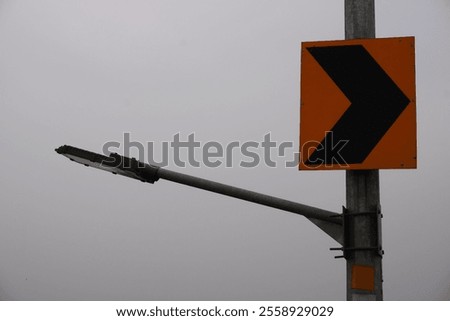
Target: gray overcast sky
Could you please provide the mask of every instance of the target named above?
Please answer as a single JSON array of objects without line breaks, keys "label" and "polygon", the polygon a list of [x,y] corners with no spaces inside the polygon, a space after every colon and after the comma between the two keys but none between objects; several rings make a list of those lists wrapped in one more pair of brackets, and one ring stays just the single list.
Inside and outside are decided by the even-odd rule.
[{"label": "gray overcast sky", "polygon": [[[133,141],[170,141],[177,132],[185,139],[192,132],[201,142],[261,141],[268,131],[276,141],[292,141],[298,146],[300,43],[304,41],[344,39],[343,1],[263,0],[132,0],[67,0],[1,0],[0,5],[0,142],[3,155],[0,172],[0,299],[19,300],[232,300],[345,300],[345,261],[333,259],[335,242],[302,217],[163,181],[152,186],[72,164],[53,151],[64,143],[99,152],[106,141],[122,141],[123,132],[129,132]],[[376,0],[376,37],[416,36],[418,147],[418,170],[387,170],[381,172],[381,199],[383,212],[384,288],[386,300],[450,300],[450,216],[450,173],[448,169],[450,104],[450,1]],[[168,166],[176,170],[335,211],[345,204],[344,172],[300,172],[294,168],[260,166],[252,169],[220,167],[216,169]]]}]

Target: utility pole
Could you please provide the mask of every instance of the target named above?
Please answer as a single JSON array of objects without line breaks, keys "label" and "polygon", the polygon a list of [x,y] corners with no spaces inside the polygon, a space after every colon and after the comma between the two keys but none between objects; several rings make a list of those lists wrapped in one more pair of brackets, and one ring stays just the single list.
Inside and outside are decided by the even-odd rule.
[{"label": "utility pole", "polygon": [[[383,300],[382,271],[381,224],[380,190],[379,185],[379,170],[346,170],[346,208],[344,212],[344,254],[347,264],[347,300]],[[374,0],[345,0],[345,39],[366,38],[375,38],[375,17]]]}]

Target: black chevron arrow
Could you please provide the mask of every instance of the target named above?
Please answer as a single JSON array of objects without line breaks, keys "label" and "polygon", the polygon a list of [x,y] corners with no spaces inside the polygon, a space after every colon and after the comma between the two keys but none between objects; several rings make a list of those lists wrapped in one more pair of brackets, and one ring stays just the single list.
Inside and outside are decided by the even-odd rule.
[{"label": "black chevron arrow", "polygon": [[[350,101],[351,105],[327,134],[321,143],[322,148],[316,148],[305,164],[357,164],[362,163],[408,105],[410,101],[394,82],[362,45],[348,45],[343,46],[311,47],[307,49],[315,59]],[[336,151],[336,143],[348,142],[341,145],[340,150]]]}]

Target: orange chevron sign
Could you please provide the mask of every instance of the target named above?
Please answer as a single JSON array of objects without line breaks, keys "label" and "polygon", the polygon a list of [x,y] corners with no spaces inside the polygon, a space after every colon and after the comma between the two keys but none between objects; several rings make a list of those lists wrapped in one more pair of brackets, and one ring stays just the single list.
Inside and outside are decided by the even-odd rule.
[{"label": "orange chevron sign", "polygon": [[416,116],[415,93],[415,60],[414,37],[400,37],[402,38],[364,39],[337,41],[307,42],[302,43],[301,58],[301,97],[300,120],[300,158],[299,169],[306,170],[329,169],[376,169],[399,168],[416,168]]}]

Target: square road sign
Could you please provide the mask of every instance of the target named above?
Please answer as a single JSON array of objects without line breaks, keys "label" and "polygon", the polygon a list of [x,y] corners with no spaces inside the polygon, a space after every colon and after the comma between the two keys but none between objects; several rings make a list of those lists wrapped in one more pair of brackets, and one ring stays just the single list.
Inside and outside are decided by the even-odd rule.
[{"label": "square road sign", "polygon": [[414,37],[402,37],[398,38],[362,39],[338,41],[302,42],[301,57],[301,97],[300,120],[300,158],[299,169],[306,170],[329,169],[363,169],[416,168],[416,130],[415,63]]}]

